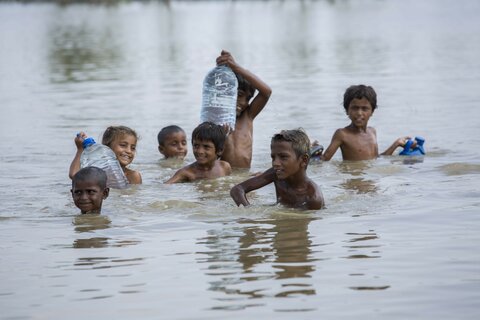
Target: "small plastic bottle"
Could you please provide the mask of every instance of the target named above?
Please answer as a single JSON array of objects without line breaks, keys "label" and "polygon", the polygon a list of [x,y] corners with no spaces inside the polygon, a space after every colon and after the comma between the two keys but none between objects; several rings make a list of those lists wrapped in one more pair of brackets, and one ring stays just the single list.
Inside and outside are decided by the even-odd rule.
[{"label": "small plastic bottle", "polygon": [[237,99],[238,81],[233,71],[228,66],[220,65],[210,71],[206,76],[203,83],[202,105],[200,118],[201,122],[209,121],[219,125],[228,125],[232,131],[235,127],[236,117],[236,105]]},{"label": "small plastic bottle", "polygon": [[403,151],[400,152],[400,155],[411,156],[421,156],[425,155],[425,151],[423,145],[425,141],[424,137],[416,136],[414,140],[409,139],[405,144]]},{"label": "small plastic bottle", "polygon": [[83,147],[84,149],[80,157],[80,167],[83,168],[89,166],[94,166],[103,169],[107,176],[107,187],[121,189],[127,188],[128,184],[128,181],[114,152],[107,146],[96,143],[93,138],[86,138],[83,142]]}]

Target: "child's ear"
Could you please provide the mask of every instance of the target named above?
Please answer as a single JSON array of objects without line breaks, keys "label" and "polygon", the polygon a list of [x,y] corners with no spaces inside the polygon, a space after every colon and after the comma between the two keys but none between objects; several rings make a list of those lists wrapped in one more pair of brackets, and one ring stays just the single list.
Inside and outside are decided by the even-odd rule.
[{"label": "child's ear", "polygon": [[109,189],[108,187],[104,189],[103,194],[103,199],[104,199],[108,198],[109,194],[110,187]]},{"label": "child's ear", "polygon": [[163,155],[164,155],[164,147],[161,145],[159,145],[158,148],[159,152]]},{"label": "child's ear", "polygon": [[310,158],[308,154],[304,154],[301,158],[302,161],[301,162],[302,167],[306,168],[309,162],[309,158]]}]

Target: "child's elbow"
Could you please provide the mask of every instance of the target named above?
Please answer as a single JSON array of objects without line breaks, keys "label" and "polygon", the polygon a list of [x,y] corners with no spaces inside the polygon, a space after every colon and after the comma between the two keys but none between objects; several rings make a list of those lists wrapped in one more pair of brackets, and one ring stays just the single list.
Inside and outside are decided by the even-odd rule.
[{"label": "child's elbow", "polygon": [[267,100],[271,97],[272,91],[272,90],[267,84],[266,88],[265,93],[264,92],[265,97]]}]

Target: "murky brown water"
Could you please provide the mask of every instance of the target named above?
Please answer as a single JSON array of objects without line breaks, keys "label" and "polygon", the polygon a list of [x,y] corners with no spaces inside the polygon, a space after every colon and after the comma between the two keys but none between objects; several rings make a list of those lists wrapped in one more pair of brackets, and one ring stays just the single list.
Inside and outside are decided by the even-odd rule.
[{"label": "murky brown water", "polygon": [[[480,314],[480,265],[479,240],[480,175],[478,89],[480,85],[480,3],[476,1],[366,1],[218,1],[126,2],[111,6],[0,3],[0,147],[0,306],[2,319],[213,319],[262,317],[266,319],[366,318],[371,319],[476,319]],[[380,149],[385,149],[398,135],[424,135],[428,154],[422,161],[409,161],[397,156],[366,162],[342,163],[339,152],[331,162],[311,165],[308,172],[322,188],[328,209],[305,213],[274,206],[274,187],[262,188],[249,197],[255,206],[237,209],[228,194],[230,186],[245,179],[249,173],[238,171],[228,178],[173,186],[162,185],[175,171],[159,161],[155,135],[161,127],[174,123],[191,133],[199,118],[202,79],[223,47],[231,51],[240,64],[255,72],[274,89],[271,101],[256,121],[252,173],[269,167],[269,138],[279,130],[300,126],[326,146],[335,129],[349,124],[341,106],[343,92],[350,84],[365,83],[376,87],[380,104],[370,123],[377,129]],[[125,191],[114,190],[104,204],[102,216],[79,216],[69,193],[68,167],[75,151],[73,137],[80,129],[98,138],[111,123],[132,126],[141,136],[133,167],[142,172],[144,184]],[[194,159],[190,149],[187,163]]]}]

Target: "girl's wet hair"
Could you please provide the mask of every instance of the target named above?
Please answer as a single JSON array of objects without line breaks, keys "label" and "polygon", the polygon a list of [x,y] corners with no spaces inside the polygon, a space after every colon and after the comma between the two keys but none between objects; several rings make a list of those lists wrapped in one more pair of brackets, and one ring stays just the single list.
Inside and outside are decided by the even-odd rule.
[{"label": "girl's wet hair", "polygon": [[171,126],[167,126],[161,129],[157,136],[158,144],[162,146],[164,146],[164,143],[167,137],[171,134],[178,132],[184,132],[184,130],[180,127],[176,125],[169,125]]},{"label": "girl's wet hair", "polygon": [[211,122],[203,122],[195,128],[192,134],[192,145],[194,142],[194,140],[206,141],[210,141],[214,144],[216,152],[223,151],[226,138],[226,134],[222,126],[215,124]]},{"label": "girl's wet hair", "polygon": [[375,90],[371,86],[361,85],[352,85],[345,91],[344,95],[343,106],[348,113],[348,107],[353,99],[359,99],[366,98],[370,103],[372,107],[373,112],[377,107],[377,98]]},{"label": "girl's wet hair", "polygon": [[256,89],[245,79],[240,75],[239,74],[235,74],[237,78],[238,84],[238,90],[240,90],[244,91],[247,95],[247,101],[248,101],[254,96],[255,92]]},{"label": "girl's wet hair", "polygon": [[271,140],[271,143],[278,142],[282,141],[291,142],[292,146],[297,158],[301,157],[305,155],[309,157],[310,155],[310,140],[307,134],[301,127],[297,129],[289,130],[282,130],[281,132],[274,135]]},{"label": "girl's wet hair", "polygon": [[73,177],[72,180],[72,188],[74,188],[76,183],[79,181],[94,181],[102,190],[106,188],[107,186],[107,176],[104,170],[97,167],[91,166],[80,169]]},{"label": "girl's wet hair", "polygon": [[130,135],[134,136],[137,141],[138,137],[136,132],[132,129],[128,127],[124,126],[109,126],[105,131],[102,138],[102,144],[106,145],[110,147],[113,142],[118,138],[124,135]]}]

